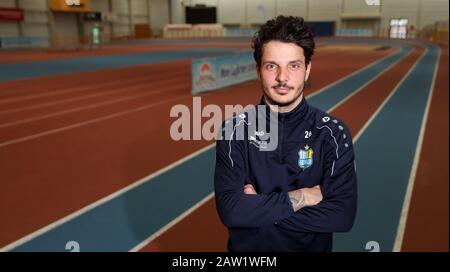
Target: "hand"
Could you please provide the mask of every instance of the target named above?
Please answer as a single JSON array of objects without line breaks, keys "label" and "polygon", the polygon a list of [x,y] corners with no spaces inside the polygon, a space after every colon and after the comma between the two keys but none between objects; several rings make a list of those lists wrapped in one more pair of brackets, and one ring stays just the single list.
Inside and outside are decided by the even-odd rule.
[{"label": "hand", "polygon": [[244,192],[245,194],[249,194],[256,195],[257,193],[252,184],[248,184],[244,186]]},{"label": "hand", "polygon": [[303,188],[291,191],[288,194],[292,203],[293,208],[295,212],[304,207],[312,206],[316,205],[322,201],[323,197],[319,185],[317,185],[311,188]]},{"label": "hand", "polygon": [[321,192],[320,185],[317,185],[311,188],[305,188],[299,189],[302,191],[305,196],[305,206],[312,206],[316,205],[322,201],[323,197]]}]

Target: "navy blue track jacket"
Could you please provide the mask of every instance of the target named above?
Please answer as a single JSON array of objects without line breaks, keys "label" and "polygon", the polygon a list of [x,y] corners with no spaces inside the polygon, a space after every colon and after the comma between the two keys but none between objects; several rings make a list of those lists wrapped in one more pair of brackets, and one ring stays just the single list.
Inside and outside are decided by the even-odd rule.
[{"label": "navy blue track jacket", "polygon": [[[216,204],[220,218],[229,231],[228,251],[332,251],[332,232],[348,232],[352,226],[356,212],[357,186],[352,139],[347,127],[339,120],[311,106],[304,99],[297,107],[288,113],[278,113],[278,141],[275,149],[271,151],[262,151],[266,143],[258,138],[264,133],[261,128],[254,129],[250,128],[249,112],[258,112],[255,108],[226,121],[222,127],[223,140],[219,139],[216,146],[215,189]],[[288,194],[292,190],[311,187],[321,185],[323,199],[318,205],[303,208],[294,213]],[[247,195],[243,193],[244,185],[249,183],[255,187],[258,195]],[[265,130],[269,132],[269,122],[273,112],[267,105]],[[244,127],[244,138],[237,139],[237,130]],[[231,130],[224,131],[227,123],[233,126]],[[263,99],[259,105],[266,105]]]}]

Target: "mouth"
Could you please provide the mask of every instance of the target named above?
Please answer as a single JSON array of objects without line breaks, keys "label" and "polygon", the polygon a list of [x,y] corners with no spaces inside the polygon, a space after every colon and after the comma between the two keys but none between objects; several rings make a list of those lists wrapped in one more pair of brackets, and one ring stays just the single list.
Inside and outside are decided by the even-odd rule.
[{"label": "mouth", "polygon": [[291,89],[290,87],[273,87],[273,88],[277,94],[282,95],[286,95]]}]

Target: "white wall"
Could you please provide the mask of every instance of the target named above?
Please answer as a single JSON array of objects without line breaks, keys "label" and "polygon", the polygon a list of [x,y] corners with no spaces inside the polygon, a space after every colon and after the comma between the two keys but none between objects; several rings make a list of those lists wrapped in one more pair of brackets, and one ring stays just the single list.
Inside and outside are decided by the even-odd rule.
[{"label": "white wall", "polygon": [[241,0],[219,0],[217,14],[218,12],[218,22],[225,24],[247,24],[246,8],[246,2]]},{"label": "white wall", "polygon": [[[419,29],[438,20],[448,20],[449,14],[449,8],[447,0],[380,0],[382,6],[371,6],[367,5],[365,0],[186,0],[182,1],[185,5],[205,4],[209,6],[216,6],[218,14],[218,22],[225,24],[237,24],[243,26],[247,26],[260,23],[264,17],[271,18],[277,15],[283,14],[288,15],[301,16],[310,21],[334,21],[337,28],[344,27],[351,24],[342,23],[342,19],[350,17],[354,22],[361,21],[361,25],[367,25],[377,28],[381,28],[388,29],[390,20],[394,18],[407,18],[410,25],[414,25],[414,29]],[[180,0],[171,0],[171,23],[184,23],[184,7],[180,4]],[[370,18],[366,24],[364,22],[365,18]]]},{"label": "white wall", "polygon": [[[363,0],[342,0],[342,11],[345,13],[360,14],[375,13],[379,13],[381,5],[379,6],[374,6],[376,5],[371,6],[367,5],[365,1]],[[387,2],[390,0],[386,1],[383,1],[383,5]],[[417,0],[413,0],[411,1],[415,1]]]},{"label": "white wall", "polygon": [[185,22],[185,7],[179,3],[182,1],[178,0],[169,0],[170,2],[170,13],[171,17],[170,22],[173,24],[184,24]]},{"label": "white wall", "polygon": [[[104,32],[114,36],[131,35],[133,30],[133,23],[149,23],[153,33],[161,33],[162,27],[168,23],[185,23],[185,7],[180,2],[186,5],[204,4],[217,7],[218,22],[225,24],[234,24],[246,26],[262,23],[264,17],[268,19],[280,14],[302,16],[309,21],[335,21],[337,28],[341,27],[341,16],[352,14],[380,13],[378,24],[383,28],[388,28],[390,19],[400,17],[409,19],[409,23],[417,29],[440,20],[448,20],[449,8],[447,0],[381,0],[382,7],[365,5],[365,0],[182,0],[91,0],[92,10],[103,12],[111,11],[117,19],[113,22],[102,22]],[[0,36],[45,36],[50,35],[52,13],[48,6],[49,0],[18,0],[18,7],[25,10],[25,19],[22,23],[6,22],[0,22]],[[0,0],[0,7],[16,7],[16,0]],[[70,30],[72,26],[68,26]]]},{"label": "white wall", "polygon": [[[49,36],[49,28],[48,9],[46,0],[19,0],[17,7],[24,9],[24,21],[19,23],[13,22],[0,22],[0,37],[3,36]],[[0,7],[16,7],[16,0],[0,0]]]},{"label": "white wall", "polygon": [[309,21],[339,21],[341,12],[342,6],[341,0],[315,0],[313,1],[308,1],[308,16],[306,19]]},{"label": "white wall", "polygon": [[393,1],[383,1],[382,9],[381,14],[382,14],[381,19],[381,28],[389,28],[389,24],[391,19],[396,18],[404,18],[408,19],[408,24],[417,27],[418,18],[419,12],[419,1],[415,0],[397,0]]},{"label": "white wall", "polygon": [[166,0],[154,0],[150,1],[150,26],[152,30],[152,33],[156,35],[162,35],[162,30],[165,24],[167,24],[170,22],[169,13],[169,2]]},{"label": "white wall", "polygon": [[0,7],[15,7],[15,0],[0,0]]},{"label": "white wall", "polygon": [[27,11],[25,11],[25,19],[23,23],[21,24],[22,26],[22,35],[25,36],[36,36],[45,37],[49,36],[49,21],[47,12]]},{"label": "white wall", "polygon": [[[179,9],[181,16],[179,22],[184,22],[184,10],[179,3],[179,0],[90,0],[92,11],[112,14],[116,20],[100,22],[103,30],[102,34],[104,37],[131,36],[134,29],[134,24],[150,24],[153,33],[157,35],[162,33],[162,29],[164,25],[170,23],[170,18],[169,1],[176,3],[181,8]],[[13,22],[0,22],[0,37],[5,36],[39,36],[50,37],[53,30],[54,35],[75,36],[84,31],[85,35],[89,35],[93,26],[93,22],[84,22],[83,31],[79,31],[80,26],[75,17],[80,16],[73,13],[51,12],[49,6],[49,0],[17,0],[18,6],[24,10],[25,20],[19,23]],[[16,0],[0,0],[0,7],[16,7]],[[217,4],[218,0],[208,0],[208,5]],[[67,32],[62,30],[67,28]]]},{"label": "white wall", "polygon": [[24,21],[20,25],[22,33],[21,32],[22,36],[41,36],[45,37],[50,35],[49,26],[49,19],[48,4],[46,0],[19,0],[18,3],[20,8],[22,8],[25,10],[24,15]]},{"label": "white wall", "polygon": [[0,24],[0,37],[15,37],[19,36],[19,28],[18,24],[14,23],[7,22],[3,22],[1,23]]},{"label": "white wall", "polygon": [[301,16],[307,19],[308,15],[308,10],[307,0],[277,0],[276,3],[277,7],[276,11],[277,15],[284,15]]},{"label": "white wall", "polygon": [[45,12],[48,11],[48,4],[47,0],[19,0],[19,6],[27,10],[41,11]]},{"label": "white wall", "polygon": [[448,0],[422,0],[421,5],[421,11],[419,18],[419,22],[418,27],[423,27],[433,23],[436,21],[440,21],[449,20],[449,7]]},{"label": "white wall", "polygon": [[129,4],[128,0],[124,1],[125,0],[112,0],[111,2],[111,6],[112,14],[113,12],[116,16],[116,20],[112,23],[112,32],[114,36],[126,36],[131,35],[130,21],[129,8]]},{"label": "white wall", "polygon": [[[309,20],[332,21],[338,20],[341,12],[341,2],[344,0],[189,0],[183,2],[188,5],[205,4],[209,6],[217,6],[218,22],[225,24],[238,24],[242,25],[261,24],[264,17],[268,19],[272,18],[277,15],[282,14],[298,16],[302,16]],[[184,7],[180,4],[180,0],[171,0],[171,23],[185,23]]]},{"label": "white wall", "polygon": [[148,8],[148,1],[146,0],[130,0],[131,2],[131,6],[132,10],[131,11],[133,16],[132,18],[133,24],[140,23],[138,24],[145,23],[149,23]]},{"label": "white wall", "polygon": [[276,13],[276,1],[272,0],[248,0],[246,1],[247,5],[247,13],[248,23],[251,24],[262,24],[266,21],[274,17],[275,17]]},{"label": "white wall", "polygon": [[[19,26],[17,23],[11,22],[0,22],[0,37],[14,37],[19,36],[20,31],[19,30]],[[0,0],[0,7],[4,7],[8,8],[10,7],[14,8],[15,6],[15,1],[13,0]]]}]

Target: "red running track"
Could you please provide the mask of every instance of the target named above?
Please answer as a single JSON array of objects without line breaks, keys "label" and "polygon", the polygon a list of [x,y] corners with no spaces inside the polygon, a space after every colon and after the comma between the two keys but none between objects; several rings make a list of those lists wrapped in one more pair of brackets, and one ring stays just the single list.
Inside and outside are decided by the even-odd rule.
[{"label": "red running track", "polygon": [[[176,104],[191,105],[188,60],[162,64],[41,78],[0,83],[0,134],[0,175],[2,179],[2,189],[0,193],[0,216],[2,220],[0,227],[0,248],[136,181],[210,144],[206,141],[173,142],[169,136],[170,118],[169,113],[172,106]],[[314,59],[314,73],[310,88],[305,92],[309,94],[392,52],[392,50],[376,51],[369,55],[366,51],[342,52],[338,54],[325,53],[322,59],[320,49]],[[253,81],[202,95],[203,104],[216,104],[222,106],[226,104],[254,104],[260,100],[259,83]],[[97,106],[100,102],[118,100],[107,105]],[[335,63],[339,63],[340,70],[335,69]],[[103,96],[80,97],[94,94]],[[166,154],[157,157],[151,154]],[[121,92],[122,87],[130,90]],[[112,83],[105,87],[102,83]],[[27,107],[35,107],[23,111]]]}]

